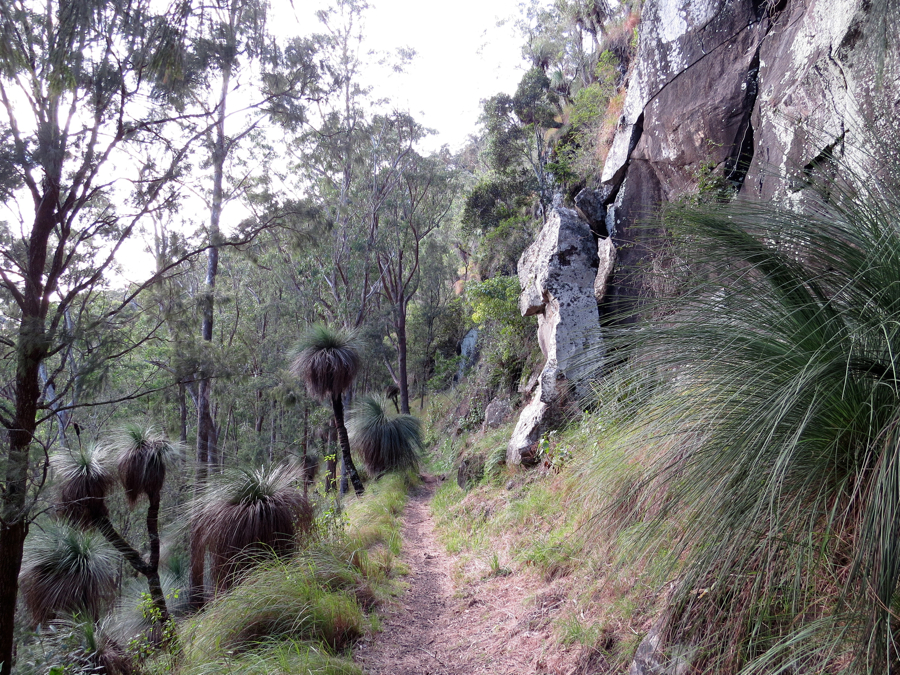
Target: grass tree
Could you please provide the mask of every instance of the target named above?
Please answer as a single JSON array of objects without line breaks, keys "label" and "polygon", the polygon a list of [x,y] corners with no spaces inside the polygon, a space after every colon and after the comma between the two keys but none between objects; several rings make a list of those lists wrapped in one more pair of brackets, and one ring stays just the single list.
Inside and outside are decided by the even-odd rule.
[{"label": "grass tree", "polygon": [[[152,427],[134,424],[126,426],[107,449],[92,444],[60,455],[55,462],[60,481],[57,504],[57,511],[79,527],[95,527],[127,561],[135,571],[146,577],[151,597],[162,622],[169,618],[159,572],[160,545],[159,534],[159,515],[161,494],[167,470],[181,455],[181,446],[169,441]],[[146,525],[149,542],[149,556],[147,560],[123,537],[110,520],[105,498],[117,482],[108,463],[114,459],[128,505],[134,508],[141,496],[147,496],[148,502]]]},{"label": "grass tree", "polygon": [[96,620],[116,597],[118,568],[115,553],[97,532],[80,530],[64,524],[57,524],[36,535],[26,548],[25,562],[20,578],[22,596],[35,624],[45,623],[65,614],[78,614]]},{"label": "grass tree", "polygon": [[350,389],[359,369],[360,359],[354,335],[333,330],[323,325],[315,325],[310,328],[300,341],[299,350],[291,366],[294,375],[303,379],[311,396],[331,402],[340,444],[345,475],[352,483],[357,496],[363,494],[364,488],[351,456],[349,440],[344,418],[343,394]]},{"label": "grass tree", "polygon": [[[707,672],[892,672],[900,661],[896,639],[900,545],[900,190],[867,177],[859,181],[851,177],[806,191],[805,208],[742,204],[674,210],[669,221],[681,244],[675,272],[685,272],[677,296],[664,300],[652,319],[625,335],[637,355],[626,372],[631,391],[649,393],[637,419],[638,430],[625,442],[646,459],[647,448],[658,448],[658,459],[617,504],[644,523],[657,552],[668,551],[681,573],[668,627],[673,642],[698,645],[696,667]],[[587,475],[586,486],[599,484]],[[887,162],[883,172],[897,171]]]},{"label": "grass tree", "polygon": [[313,523],[313,511],[301,488],[306,478],[304,468],[286,464],[251,469],[243,469],[224,472],[195,503],[192,519],[192,529],[199,535],[193,544],[202,548],[192,552],[193,556],[203,555],[208,550],[211,557],[211,571],[217,591],[227,590],[241,574],[255,564],[266,553],[285,554],[294,549],[297,534],[310,531]]},{"label": "grass tree", "polygon": [[349,420],[350,438],[354,447],[358,450],[368,471],[377,476],[392,470],[417,469],[419,462],[419,454],[422,448],[421,425],[417,418],[406,414],[389,415],[385,408],[386,402],[373,397],[366,396],[361,398],[354,407]]}]

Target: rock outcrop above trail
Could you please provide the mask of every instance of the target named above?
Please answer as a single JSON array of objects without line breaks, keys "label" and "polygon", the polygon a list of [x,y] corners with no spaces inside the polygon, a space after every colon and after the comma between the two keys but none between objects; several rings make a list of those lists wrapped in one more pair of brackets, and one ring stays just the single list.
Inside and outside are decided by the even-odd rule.
[{"label": "rock outcrop above trail", "polygon": [[599,315],[593,288],[598,268],[598,248],[589,224],[574,211],[566,208],[558,208],[553,210],[535,241],[521,256],[518,266],[521,289],[519,308],[524,316],[538,315],[538,342],[546,360],[531,401],[522,412],[507,450],[507,464],[528,463],[534,456],[534,447],[538,441],[548,413],[565,396],[579,397],[587,393],[582,379],[586,373],[586,366],[578,360],[590,347],[598,357],[602,348],[598,337]]},{"label": "rock outcrop above trail", "polygon": [[[660,207],[705,189],[717,191],[709,199],[730,195],[753,201],[802,202],[809,177],[834,175],[836,159],[864,171],[878,171],[871,149],[881,139],[896,139],[900,124],[900,5],[894,0],[646,0],[642,10],[638,53],[628,81],[624,109],[598,184],[589,186],[574,199],[577,207],[588,219],[602,246],[608,234],[608,255],[615,254],[615,265],[601,263],[593,287],[603,317],[626,321],[641,315],[640,299],[655,290],[646,270],[667,262],[653,258],[665,236],[657,216]],[[684,673],[686,660],[672,660],[673,645],[662,643],[663,633],[658,623],[640,646],[630,673]],[[533,403],[522,417],[534,414]]]},{"label": "rock outcrop above trail", "polygon": [[616,267],[604,292],[597,291],[604,298],[603,312],[620,311],[646,292],[649,284],[642,270],[663,231],[647,225],[660,205],[697,192],[699,180],[713,176],[719,185],[754,200],[797,199],[805,173],[821,168],[830,156],[865,151],[872,134],[866,125],[895,123],[900,114],[900,51],[895,26],[883,14],[894,0],[648,0],[643,6],[638,56],[629,81],[623,115],[602,171],[601,184],[581,193],[575,200],[601,237],[608,233],[618,252]]}]

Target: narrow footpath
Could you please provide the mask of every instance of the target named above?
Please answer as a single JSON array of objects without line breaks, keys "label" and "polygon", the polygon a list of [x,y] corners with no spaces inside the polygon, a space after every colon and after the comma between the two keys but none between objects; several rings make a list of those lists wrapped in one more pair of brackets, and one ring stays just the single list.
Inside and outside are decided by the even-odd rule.
[{"label": "narrow footpath", "polygon": [[559,650],[552,637],[550,622],[564,601],[538,580],[520,576],[486,578],[455,586],[452,575],[452,558],[436,537],[429,504],[440,480],[429,476],[411,497],[404,514],[402,558],[411,571],[405,578],[409,586],[396,607],[388,610],[382,622],[382,633],[358,644],[354,657],[367,675],[526,675],[549,674],[572,675],[585,672],[583,660]]}]

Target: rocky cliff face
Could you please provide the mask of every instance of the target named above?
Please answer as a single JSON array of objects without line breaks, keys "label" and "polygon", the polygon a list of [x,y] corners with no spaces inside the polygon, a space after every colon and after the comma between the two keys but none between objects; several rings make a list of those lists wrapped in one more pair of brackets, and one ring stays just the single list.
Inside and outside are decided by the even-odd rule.
[{"label": "rocky cliff face", "polygon": [[603,224],[618,249],[618,260],[604,299],[607,312],[645,292],[640,267],[659,231],[636,227],[662,203],[696,192],[699,176],[713,174],[743,197],[754,199],[798,199],[797,176],[816,167],[830,153],[852,152],[866,146],[869,125],[900,116],[900,40],[884,12],[893,3],[862,0],[647,0],[643,11],[638,59],[628,87],[624,113],[602,173],[602,185],[579,198],[593,206],[588,217]]},{"label": "rocky cliff face", "polygon": [[[596,320],[582,306],[591,291],[605,314],[627,310],[649,289],[643,270],[655,244],[666,235],[659,227],[648,226],[660,205],[697,192],[700,177],[712,176],[744,198],[760,200],[801,200],[803,173],[816,170],[830,156],[863,151],[878,124],[896,128],[900,113],[900,38],[889,11],[900,15],[898,0],[647,0],[643,8],[638,59],[629,81],[624,111],[598,185],[577,195],[575,205],[599,241],[599,255],[587,263],[599,271],[591,284],[581,270],[564,295],[581,298],[575,303],[554,303],[555,292],[533,281],[553,268],[556,252],[569,246],[566,235],[590,249],[573,210],[562,213],[566,226],[555,220],[553,247],[546,228],[520,263],[523,312],[543,315],[541,332],[558,325],[578,325],[579,336]],[[576,377],[565,368],[578,360],[570,344],[558,355],[556,341],[543,337],[541,344],[547,358],[539,390],[522,415],[508,451],[508,462],[519,463],[527,447],[539,439],[542,419],[555,391],[549,380]]]},{"label": "rocky cliff face", "polygon": [[535,451],[548,409],[567,396],[577,398],[588,393],[583,378],[586,364],[577,360],[590,346],[599,349],[596,332],[599,324],[598,306],[594,293],[594,282],[598,275],[598,247],[587,222],[571,209],[556,208],[551,213],[534,243],[523,253],[518,263],[519,279],[522,290],[519,301],[519,309],[524,316],[537,315],[539,344],[546,361],[537,381],[537,387],[530,403],[521,414],[507,449],[507,464],[518,464],[536,459]]}]

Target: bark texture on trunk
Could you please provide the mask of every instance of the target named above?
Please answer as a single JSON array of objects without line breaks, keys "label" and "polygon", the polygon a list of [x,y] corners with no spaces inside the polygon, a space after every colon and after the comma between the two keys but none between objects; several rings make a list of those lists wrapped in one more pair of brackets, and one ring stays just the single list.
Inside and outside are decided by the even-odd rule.
[{"label": "bark texture on trunk", "polygon": [[339,394],[332,396],[332,403],[336,424],[339,441],[342,453],[342,458],[344,469],[344,473],[349,479],[352,484],[357,495],[361,496],[364,491],[363,485],[353,462],[351,454],[348,436],[344,421],[344,408],[342,396]]},{"label": "bark texture on trunk", "polygon": [[401,413],[406,414],[410,414],[410,410],[407,359],[406,308],[406,303],[405,299],[401,299],[400,307],[398,308],[398,312],[396,324],[398,343],[398,371],[400,394],[400,401]]},{"label": "bark texture on trunk", "polygon": [[40,396],[39,371],[47,352],[47,341],[45,320],[49,306],[44,280],[49,238],[57,221],[56,210],[59,196],[58,181],[49,181],[51,186],[36,205],[36,215],[29,242],[26,271],[20,305],[22,311],[16,348],[15,409],[14,426],[9,431],[9,448],[0,504],[0,663],[0,675],[7,675],[11,672],[14,649],[14,627],[19,575],[21,568],[24,544],[28,531],[28,484],[31,446],[36,427],[38,403]]}]

